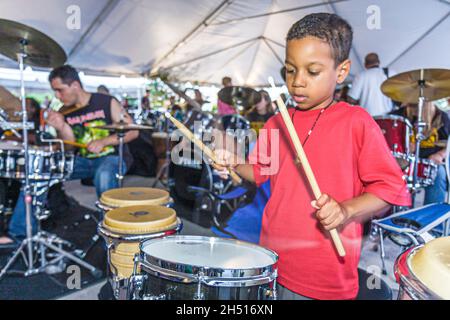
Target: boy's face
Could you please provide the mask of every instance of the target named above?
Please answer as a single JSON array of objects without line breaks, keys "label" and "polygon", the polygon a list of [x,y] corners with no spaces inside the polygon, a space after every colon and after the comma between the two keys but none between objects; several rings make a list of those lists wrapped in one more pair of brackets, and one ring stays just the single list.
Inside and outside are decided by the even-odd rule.
[{"label": "boy's face", "polygon": [[350,60],[346,60],[336,67],[332,54],[331,48],[327,42],[314,37],[305,37],[307,38],[291,40],[287,42],[286,55],[286,82],[289,92],[299,108],[304,110],[313,109],[319,109],[325,107],[332,101],[335,88],[337,83],[342,83],[348,75],[350,68]]}]

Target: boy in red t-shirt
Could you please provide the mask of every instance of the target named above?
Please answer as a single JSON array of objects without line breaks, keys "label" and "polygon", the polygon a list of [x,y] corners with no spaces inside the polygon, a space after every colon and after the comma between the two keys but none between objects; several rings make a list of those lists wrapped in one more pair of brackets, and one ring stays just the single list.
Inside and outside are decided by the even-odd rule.
[{"label": "boy in red t-shirt", "polygon": [[[351,62],[348,58],[352,40],[352,29],[346,21],[334,14],[320,13],[308,15],[293,25],[288,33],[286,52],[286,81],[288,89],[297,106],[288,110],[322,193],[321,197],[316,201],[302,168],[296,162],[296,153],[280,114],[275,115],[267,122],[247,163],[226,150],[216,150],[221,165],[215,164],[216,169],[224,171],[227,166],[233,167],[241,177],[258,185],[270,179],[271,187],[271,197],[266,205],[263,217],[260,244],[273,250],[279,254],[278,273],[279,299],[354,299],[358,292],[358,274],[357,269],[360,257],[363,219],[385,212],[393,205],[409,206],[411,201],[401,170],[392,156],[379,127],[364,109],[332,100],[336,85],[343,83],[350,71]],[[327,232],[337,227],[347,255],[340,259]]]}]

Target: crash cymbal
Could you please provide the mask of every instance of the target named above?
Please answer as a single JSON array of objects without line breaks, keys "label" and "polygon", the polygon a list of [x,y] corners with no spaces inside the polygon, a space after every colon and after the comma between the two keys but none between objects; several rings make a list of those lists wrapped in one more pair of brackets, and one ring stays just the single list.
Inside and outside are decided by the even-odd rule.
[{"label": "crash cymbal", "polygon": [[150,130],[154,129],[153,127],[149,126],[134,124],[129,124],[115,123],[115,124],[100,126],[96,126],[95,128],[108,130],[111,131],[115,131],[119,132],[122,131],[141,130]]},{"label": "crash cymbal", "polygon": [[8,115],[10,120],[13,120],[17,118],[14,114],[15,112],[20,111],[21,111],[21,101],[6,89],[4,87],[0,86],[0,108],[4,109],[4,110]]},{"label": "crash cymbal", "polygon": [[17,62],[17,54],[22,52],[22,44],[25,44],[24,48],[27,55],[24,60],[24,65],[47,68],[54,68],[62,65],[66,62],[67,58],[66,54],[62,48],[52,39],[43,33],[33,28],[17,22],[3,19],[0,19],[0,53]]},{"label": "crash cymbal", "polygon": [[250,107],[255,104],[259,97],[259,93],[253,89],[246,87],[233,86],[229,87],[226,87],[220,90],[218,94],[219,99],[224,102],[230,105],[235,106],[242,106],[246,108]]},{"label": "crash cymbal", "polygon": [[381,87],[382,92],[393,100],[406,103],[417,103],[419,99],[420,89],[419,83],[423,80],[424,84],[424,96],[426,101],[432,101],[444,98],[450,96],[450,70],[442,69],[420,69],[398,74],[384,81]]}]

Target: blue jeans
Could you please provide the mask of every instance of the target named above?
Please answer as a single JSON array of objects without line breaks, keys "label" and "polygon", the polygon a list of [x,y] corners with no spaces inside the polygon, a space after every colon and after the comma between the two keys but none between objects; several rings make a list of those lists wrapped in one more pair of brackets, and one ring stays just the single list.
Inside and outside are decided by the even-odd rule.
[{"label": "blue jeans", "polygon": [[438,165],[437,175],[433,185],[429,186],[425,188],[425,192],[424,205],[434,203],[445,202],[445,200],[447,189],[447,177],[445,167],[444,165]]},{"label": "blue jeans", "polygon": [[[118,163],[120,157],[113,155],[94,159],[89,159],[81,157],[75,157],[73,172],[69,179],[69,180],[73,180],[89,178],[93,178],[98,198],[104,192],[110,189],[118,188],[118,184],[117,177],[119,164]],[[9,233],[12,237],[21,238],[26,236],[26,213],[24,197],[24,190],[22,189],[9,224]],[[32,223],[33,233],[37,232],[37,221],[33,213],[32,215]],[[48,194],[44,194],[36,198],[40,203],[45,203]],[[128,171],[124,160],[123,164],[124,172]],[[36,208],[32,205],[32,212],[34,213]]]}]

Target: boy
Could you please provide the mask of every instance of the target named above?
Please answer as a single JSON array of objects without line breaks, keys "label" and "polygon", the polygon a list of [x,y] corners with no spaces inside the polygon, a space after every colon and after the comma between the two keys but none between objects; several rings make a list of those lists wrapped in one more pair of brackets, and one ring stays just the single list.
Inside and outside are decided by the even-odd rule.
[{"label": "boy", "polygon": [[[270,179],[272,193],[263,216],[260,244],[277,252],[279,256],[278,271],[279,299],[354,299],[358,292],[358,277],[357,268],[360,256],[362,233],[361,219],[389,210],[391,204],[409,206],[410,198],[401,171],[391,154],[379,127],[365,110],[360,107],[353,107],[344,102],[332,101],[336,85],[342,83],[349,73],[351,62],[348,58],[352,40],[352,29],[346,21],[334,14],[320,13],[308,15],[293,25],[288,33],[286,52],[286,85],[297,107],[288,110],[322,193],[321,197],[316,201],[302,168],[296,162],[296,153],[280,113],[272,117],[265,125],[266,134],[261,133],[256,146],[249,158],[249,163],[242,163],[236,156],[225,150],[216,151],[221,165],[215,164],[216,169],[224,170],[226,166],[233,167],[240,176],[259,185]],[[340,259],[327,232],[336,227],[346,250],[346,256]],[[280,162],[277,170],[267,170],[276,161]],[[279,140],[272,138],[278,136],[273,131],[278,131]]]}]

